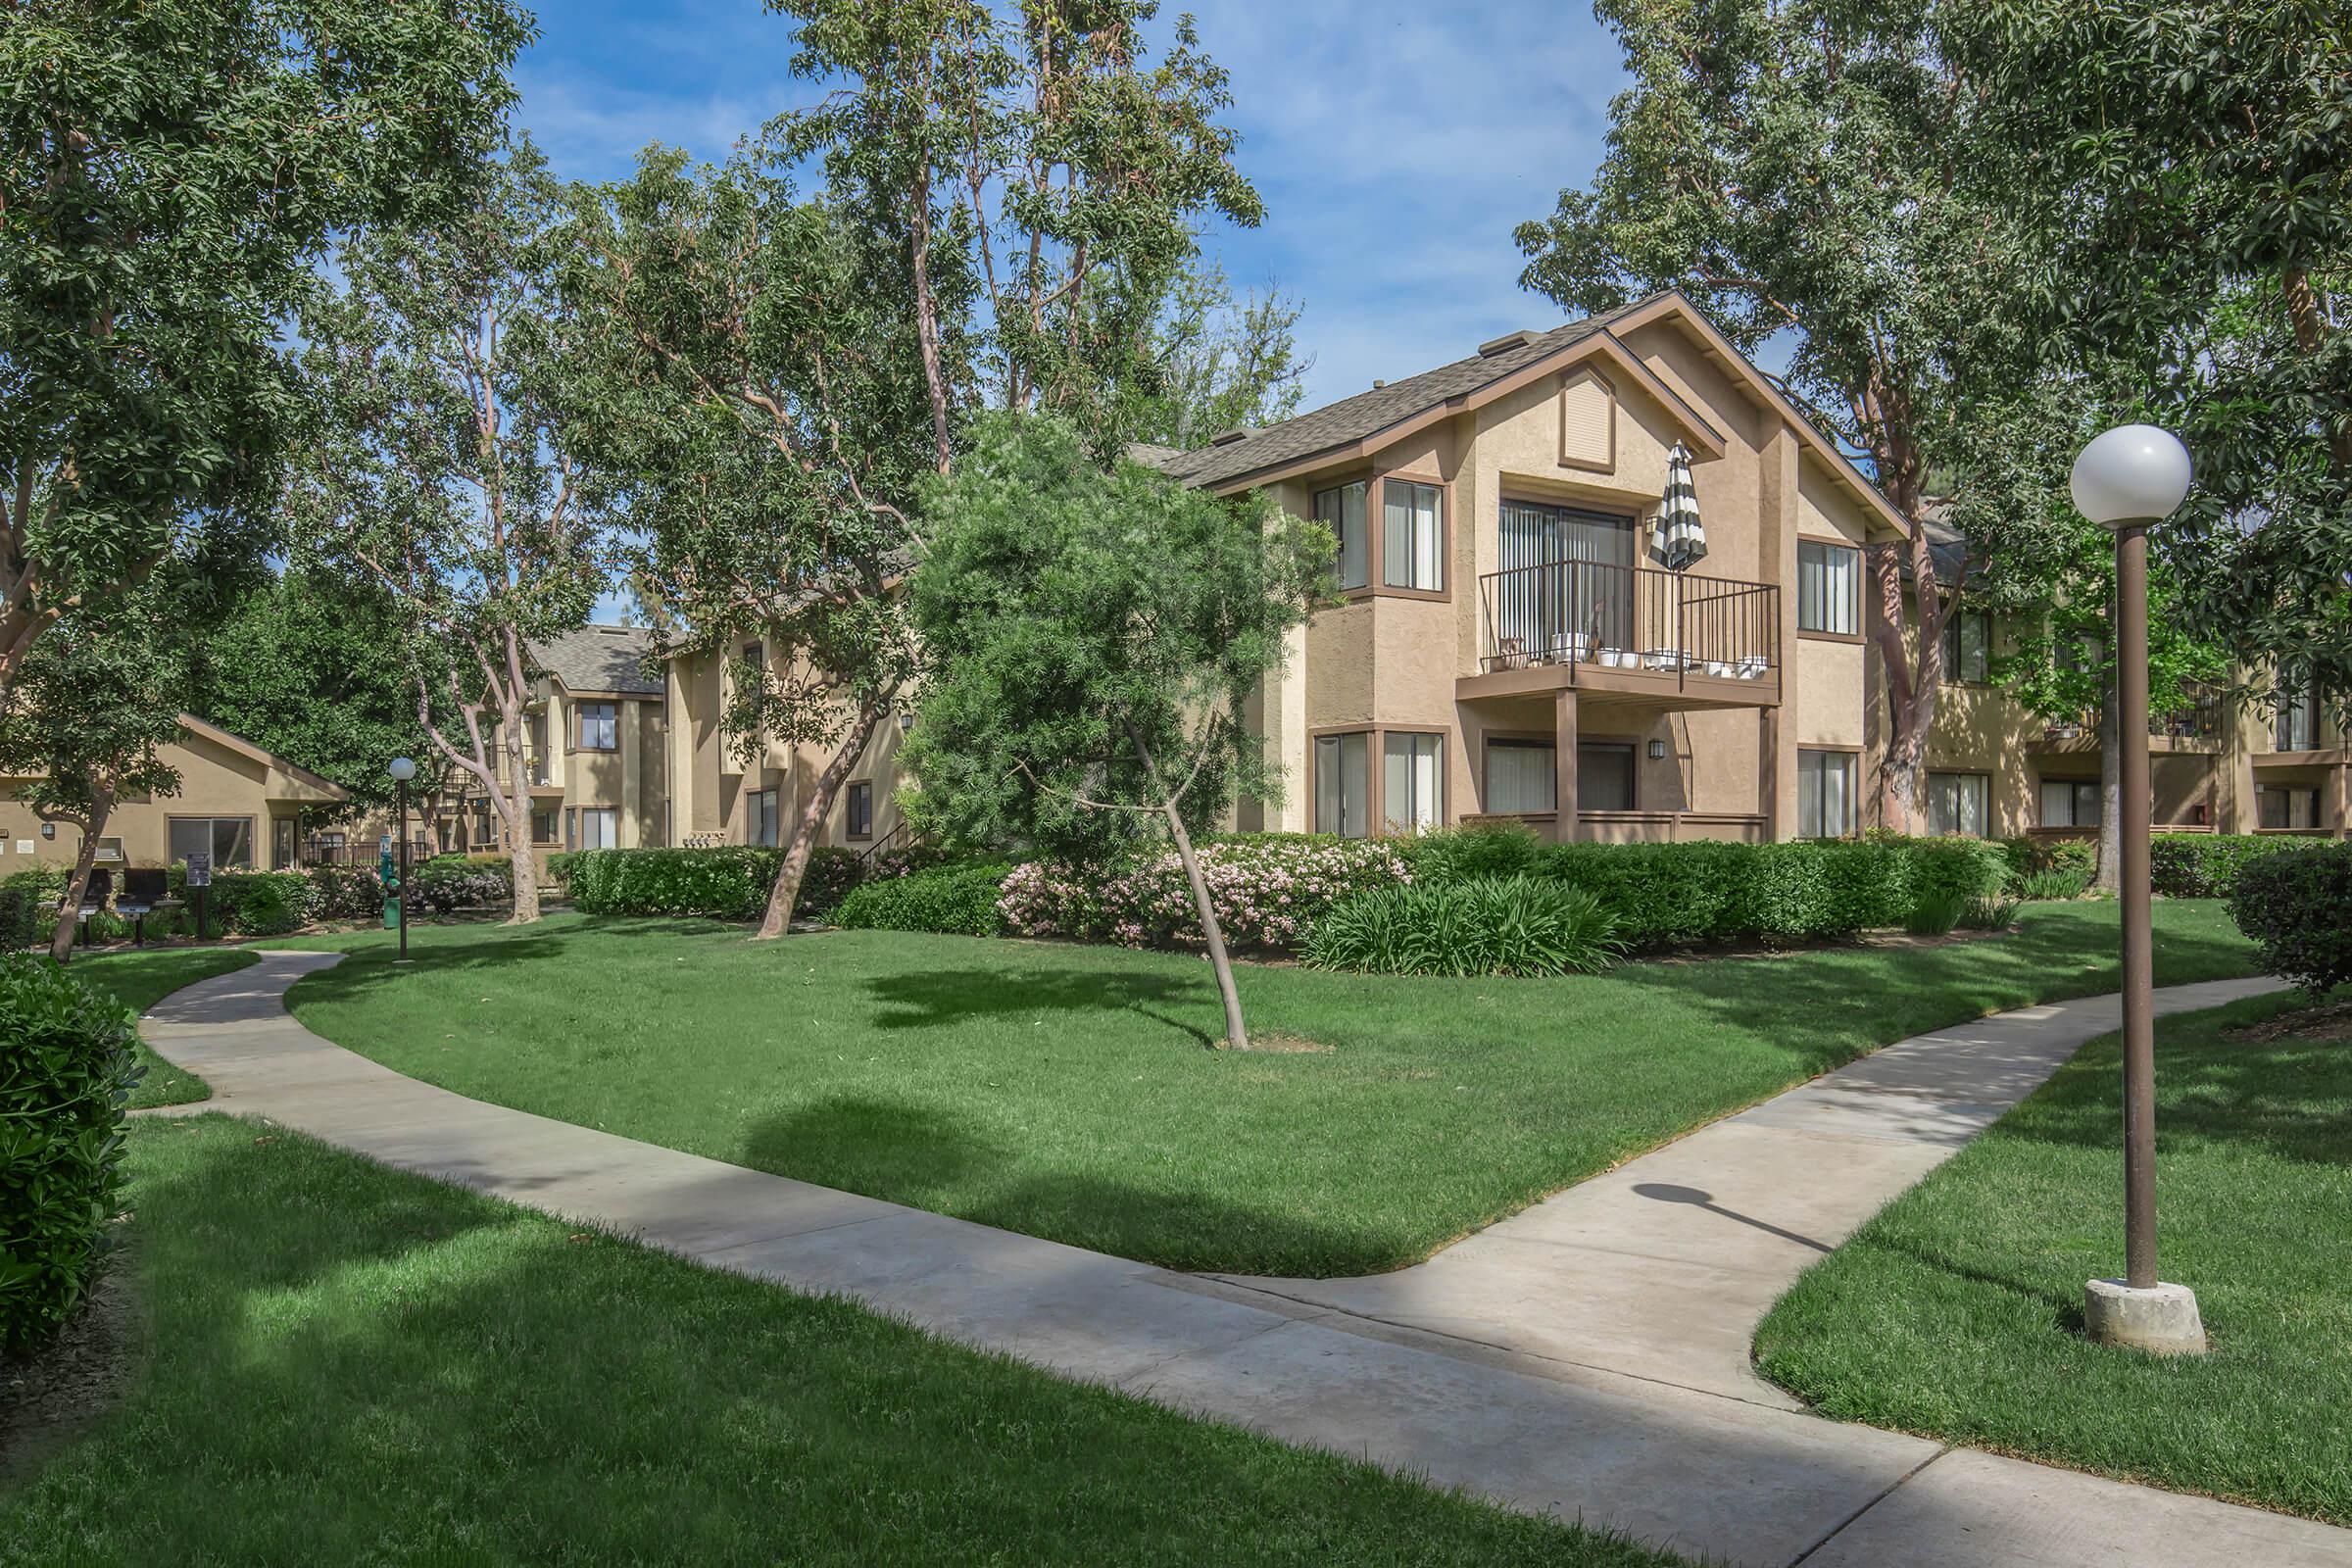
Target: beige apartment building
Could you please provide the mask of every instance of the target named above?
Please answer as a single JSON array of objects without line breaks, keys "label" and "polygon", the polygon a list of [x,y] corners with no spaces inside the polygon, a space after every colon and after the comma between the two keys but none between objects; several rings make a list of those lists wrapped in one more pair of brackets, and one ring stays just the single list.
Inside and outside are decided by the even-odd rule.
[{"label": "beige apartment building", "polygon": [[[115,806],[98,843],[95,864],[156,866],[183,860],[190,852],[208,854],[217,869],[285,868],[318,858],[319,837],[304,825],[303,814],[349,804],[346,790],[195,715],[182,713],[177,740],[162,748],[162,758],[180,774],[179,790],[172,796],[130,798]],[[30,779],[0,779],[0,874],[47,863],[72,865],[80,848],[81,831],[70,823],[42,821],[19,796]]]},{"label": "beige apartment building", "polygon": [[[1484,820],[1519,821],[1547,837],[1609,841],[1774,840],[1849,834],[1867,828],[1885,722],[1861,550],[1902,538],[1902,521],[1876,488],[1678,293],[1546,331],[1511,333],[1444,368],[1388,383],[1265,429],[1226,431],[1199,451],[1138,448],[1134,455],[1187,483],[1227,495],[1262,488],[1294,514],[1324,519],[1339,537],[1338,603],[1295,633],[1287,668],[1255,694],[1248,713],[1290,784],[1282,802],[1241,802],[1236,827],[1363,835]],[[2097,735],[2034,720],[1984,679],[1992,626],[1975,612],[1955,618],[1927,791],[1933,830],[2005,835],[2096,831]],[[2175,830],[2345,832],[2345,746],[2306,697],[2259,712],[2219,705],[2155,725],[2158,822]],[[667,671],[681,843],[773,843],[825,759],[775,745],[747,765],[719,734],[725,673],[719,662],[679,660]],[[823,842],[868,848],[891,840],[902,714],[860,757],[825,826]],[[1654,532],[1678,447],[1685,458],[1707,553],[1679,571],[1653,560]]]}]

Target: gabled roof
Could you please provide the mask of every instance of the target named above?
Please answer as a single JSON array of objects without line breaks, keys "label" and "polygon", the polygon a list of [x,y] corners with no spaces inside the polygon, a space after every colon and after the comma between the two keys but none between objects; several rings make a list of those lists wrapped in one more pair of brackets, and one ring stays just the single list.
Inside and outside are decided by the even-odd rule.
[{"label": "gabled roof", "polygon": [[662,696],[665,684],[658,669],[648,672],[655,650],[653,634],[648,628],[591,623],[531,646],[534,658],[568,690],[578,692],[612,692],[634,696]]},{"label": "gabled roof", "polygon": [[211,723],[195,714],[183,711],[178,717],[181,728],[269,767],[282,772],[340,801],[352,799],[347,789],[279,756],[253,742]]}]

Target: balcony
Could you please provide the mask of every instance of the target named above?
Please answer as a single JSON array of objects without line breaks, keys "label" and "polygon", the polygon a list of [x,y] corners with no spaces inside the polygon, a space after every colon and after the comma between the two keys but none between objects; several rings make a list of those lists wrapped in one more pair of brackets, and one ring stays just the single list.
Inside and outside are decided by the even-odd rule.
[{"label": "balcony", "polygon": [[1772,706],[1780,700],[1780,600],[1777,586],[1590,561],[1560,561],[1485,574],[1480,579],[1482,619],[1480,674],[1466,696],[1565,687],[1677,698],[1722,706]]}]

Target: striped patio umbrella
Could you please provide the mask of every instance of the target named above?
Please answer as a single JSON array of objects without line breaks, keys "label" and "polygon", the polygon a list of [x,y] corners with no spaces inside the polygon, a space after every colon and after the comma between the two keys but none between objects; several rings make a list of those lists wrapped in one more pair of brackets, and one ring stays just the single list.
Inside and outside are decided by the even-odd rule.
[{"label": "striped patio umbrella", "polygon": [[1690,468],[1691,454],[1679,440],[1670,452],[1668,473],[1660,511],[1653,527],[1650,553],[1656,562],[1670,570],[1683,571],[1706,556],[1708,546],[1696,504]]}]

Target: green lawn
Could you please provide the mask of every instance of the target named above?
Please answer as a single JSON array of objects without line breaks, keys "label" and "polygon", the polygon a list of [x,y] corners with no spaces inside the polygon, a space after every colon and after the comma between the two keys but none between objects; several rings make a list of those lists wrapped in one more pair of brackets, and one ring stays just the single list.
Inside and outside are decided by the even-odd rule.
[{"label": "green lawn", "polygon": [[2081,1337],[2082,1283],[2121,1272],[2123,1255],[2120,1049],[2115,1036],[2089,1046],[2043,1089],[1805,1275],[1762,1324],[1755,1342],[1761,1370],[1829,1414],[2352,1524],[2352,1044],[2289,1039],[2265,1044],[2225,1038],[2224,1027],[2296,1007],[2293,998],[2267,998],[2162,1023],[2157,1044],[2161,1275],[2196,1290],[2212,1348],[2204,1358],[2162,1360],[2093,1345]]},{"label": "green lawn", "polygon": [[131,1247],[145,1353],[122,1405],[55,1450],[0,1501],[0,1564],[61,1564],[1184,1562],[1549,1564],[1564,1568],[1662,1568],[1671,1560],[1587,1532],[1518,1515],[936,1341],[857,1308],[724,1275],[223,1116],[134,1129]]},{"label": "green lawn", "polygon": [[[237,949],[208,948],[157,948],[74,958],[69,965],[70,973],[109,991],[140,1014],[170,993],[201,980],[248,966],[258,959],[253,952]],[[209,1099],[211,1091],[202,1080],[162,1060],[141,1040],[136,1048],[144,1076],[127,1103],[133,1108],[188,1103]]]},{"label": "green lawn", "polygon": [[[1250,965],[1240,978],[1254,1033],[1311,1039],[1327,1053],[1240,1054],[1201,1049],[1221,1031],[1212,986],[1200,960],[1122,950],[878,932],[839,932],[756,944],[739,928],[672,921],[552,918],[535,927],[418,928],[413,966],[396,970],[381,933],[318,940],[356,956],[296,987],[292,1004],[306,1025],[398,1069],[481,1099],[747,1165],[1173,1267],[1329,1276],[1397,1266],[1674,1135],[1908,1034],[2035,1000],[2114,988],[2116,905],[2036,906],[2014,936],[1919,950],[1851,948],[1756,960],[1632,964],[1603,975],[1540,981],[1371,978]],[[2215,903],[2159,906],[2158,979],[2175,982],[2249,972],[2249,951]]]}]

